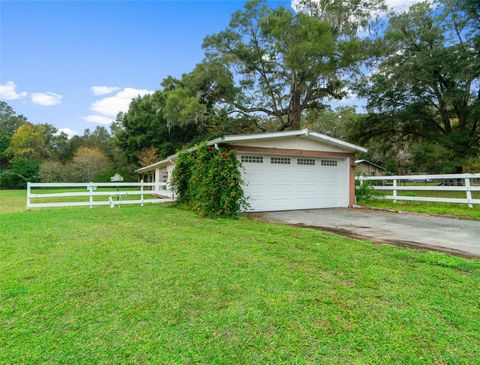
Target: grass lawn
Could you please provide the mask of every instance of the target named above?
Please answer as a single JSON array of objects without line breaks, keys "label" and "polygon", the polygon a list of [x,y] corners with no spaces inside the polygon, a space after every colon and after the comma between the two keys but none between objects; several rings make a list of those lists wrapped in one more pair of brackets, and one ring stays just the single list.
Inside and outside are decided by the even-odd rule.
[{"label": "grass lawn", "polygon": [[19,212],[26,210],[26,190],[0,190],[0,213]]},{"label": "grass lawn", "polygon": [[438,203],[419,202],[411,201],[397,201],[397,203],[393,203],[393,201],[380,198],[376,199],[371,199],[361,200],[357,203],[362,206],[376,208],[415,212],[444,215],[451,215],[480,220],[480,206],[475,204],[473,208],[469,208],[466,204]]},{"label": "grass lawn", "polygon": [[[26,190],[0,190],[0,212],[9,212],[24,211],[26,208]],[[89,202],[89,196],[80,196],[78,197],[64,197],[34,198],[30,201],[33,203],[68,202]],[[44,189],[40,188],[31,189],[33,194],[42,194],[68,192],[87,192],[87,188],[48,188]],[[136,194],[134,195],[121,196],[121,200],[139,200],[141,196]],[[108,202],[110,196],[94,196],[94,201],[103,201]],[[140,188],[132,187],[121,187],[121,192],[138,191]],[[104,191],[113,192],[117,189],[99,187],[94,191],[99,192]],[[144,198],[148,199],[152,198],[148,190],[145,190]]]},{"label": "grass lawn", "polygon": [[[0,364],[39,363],[89,364],[158,363],[238,364],[281,363],[293,364],[344,363],[372,364],[441,363],[476,364],[480,350],[480,262],[438,253],[374,244],[314,230],[270,224],[243,218],[237,220],[207,219],[169,205],[126,206],[119,208],[62,208],[24,211],[24,193],[12,191],[0,194],[0,358]],[[14,201],[21,203],[17,210]]]}]

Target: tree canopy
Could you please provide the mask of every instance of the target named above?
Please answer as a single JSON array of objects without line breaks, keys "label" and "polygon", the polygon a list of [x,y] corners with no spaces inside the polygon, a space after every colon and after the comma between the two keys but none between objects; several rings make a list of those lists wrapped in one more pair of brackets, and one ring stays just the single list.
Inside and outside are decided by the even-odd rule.
[{"label": "tree canopy", "polygon": [[149,94],[135,99],[131,102],[128,112],[124,114],[119,115],[113,129],[119,145],[126,153],[130,161],[137,162],[139,153],[149,147],[155,147],[159,156],[163,157],[174,153],[183,145],[191,141],[195,136],[198,129],[195,122],[176,123],[172,123],[167,120],[165,114],[166,97],[164,92],[160,90],[153,94]]},{"label": "tree canopy", "polygon": [[362,142],[381,139],[387,150],[396,144],[400,144],[403,151],[410,145],[410,164],[426,171],[462,171],[462,167],[468,159],[479,154],[480,142],[480,60],[477,45],[479,29],[474,28],[475,19],[468,17],[468,12],[457,6],[452,6],[450,1],[442,1],[437,8],[426,2],[413,5],[407,12],[391,16],[388,27],[382,40],[384,52],[378,60],[373,73],[362,78],[357,89],[360,95],[368,99],[369,115],[358,130],[357,135]]},{"label": "tree canopy", "polygon": [[347,27],[342,27],[331,22],[331,17],[340,16],[339,11],[345,11],[345,7],[341,8],[330,7],[316,17],[303,12],[295,12],[282,7],[274,9],[269,7],[262,1],[248,1],[242,10],[234,13],[226,30],[205,38],[203,46],[206,52],[206,61],[224,68],[222,80],[231,80],[232,86],[220,97],[220,101],[230,106],[233,112],[246,115],[255,122],[260,129],[265,129],[259,117],[263,116],[276,121],[276,130],[300,129],[302,114],[309,109],[325,109],[325,103],[333,99],[340,99],[346,95],[345,87],[350,75],[368,55],[368,47]]}]

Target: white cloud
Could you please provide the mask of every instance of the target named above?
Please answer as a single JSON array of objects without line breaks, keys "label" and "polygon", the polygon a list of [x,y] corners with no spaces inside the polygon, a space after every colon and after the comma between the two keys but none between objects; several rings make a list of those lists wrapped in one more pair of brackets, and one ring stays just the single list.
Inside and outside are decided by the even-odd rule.
[{"label": "white cloud", "polygon": [[83,119],[88,122],[93,123],[106,125],[110,125],[113,122],[114,118],[100,115],[89,115],[83,118]]},{"label": "white cloud", "polygon": [[118,87],[110,86],[93,86],[92,85],[91,90],[94,95],[103,95],[110,94],[114,92],[119,90],[119,88]]},{"label": "white cloud", "polygon": [[42,92],[38,93],[32,93],[31,95],[31,99],[33,103],[44,106],[51,106],[56,105],[61,103],[62,99],[62,95],[51,92]]},{"label": "white cloud", "polygon": [[405,10],[410,6],[416,3],[423,1],[424,0],[387,0],[385,1],[388,7],[393,9],[394,10]]},{"label": "white cloud", "polygon": [[347,101],[353,101],[358,100],[358,95],[353,91],[349,89],[347,91],[346,89],[346,94],[342,99],[342,100]]},{"label": "white cloud", "polygon": [[78,135],[78,131],[70,129],[71,128],[59,128],[58,130],[58,134],[62,133],[62,132],[68,135],[68,138],[72,138],[74,135]]},{"label": "white cloud", "polygon": [[108,116],[114,118],[120,112],[127,112],[130,103],[132,99],[138,96],[143,96],[154,92],[150,90],[130,88],[127,87],[112,96],[101,99],[93,103],[91,107],[91,110],[104,116]]},{"label": "white cloud", "polygon": [[[405,10],[410,6],[420,2],[424,0],[385,0],[386,5],[391,9],[396,12]],[[302,9],[301,3],[300,0],[292,0],[291,3],[291,7],[296,11],[298,11]],[[321,0],[313,0],[313,2],[317,2]]]},{"label": "white cloud", "polygon": [[12,81],[8,81],[4,84],[0,84],[0,99],[9,100],[16,100],[25,97],[29,93],[25,92],[17,92],[16,87],[18,86]]},{"label": "white cloud", "polygon": [[[105,125],[110,125],[115,120],[116,116],[119,112],[127,112],[130,104],[133,98],[153,93],[155,91],[127,87],[117,92],[113,95],[102,98],[92,103],[91,108],[90,108],[94,113],[81,118],[88,122]],[[104,86],[95,86],[91,88],[93,93],[97,95],[105,95],[108,88],[108,93],[117,91],[120,88]]]}]

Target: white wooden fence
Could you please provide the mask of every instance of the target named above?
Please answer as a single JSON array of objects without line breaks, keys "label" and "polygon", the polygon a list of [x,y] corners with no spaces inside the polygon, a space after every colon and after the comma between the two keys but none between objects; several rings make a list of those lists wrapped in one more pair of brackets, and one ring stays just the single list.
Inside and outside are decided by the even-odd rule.
[{"label": "white wooden fence", "polygon": [[[115,205],[134,204],[139,204],[142,206],[146,203],[161,203],[173,201],[173,193],[169,191],[166,183],[144,183],[143,180],[139,182],[98,183],[27,183],[27,209],[37,208],[54,207],[88,206],[92,208],[96,206],[108,205],[113,208]],[[84,188],[88,191],[55,192],[51,193],[32,193],[32,188]],[[31,203],[34,199],[57,198],[63,198],[75,197],[86,197],[86,201],[55,202]],[[105,188],[112,188],[112,190],[106,191],[95,191],[98,187]],[[94,197],[108,197],[108,200],[99,200],[95,201]],[[132,188],[138,187],[138,190],[120,190],[127,187]],[[139,199],[125,199],[131,196],[139,196]],[[151,197],[146,199],[145,196]],[[154,198],[150,196],[158,196]]]},{"label": "white wooden fence", "polygon": [[[384,195],[378,197],[391,200],[395,202],[399,200],[410,201],[433,202],[439,202],[467,204],[472,209],[474,204],[480,204],[480,199],[474,199],[471,192],[480,192],[480,185],[473,185],[473,180],[477,181],[480,177],[480,172],[473,174],[454,174],[432,175],[414,175],[392,176],[359,176],[357,179],[361,185],[366,181],[374,182],[382,182],[383,185],[374,185],[373,188],[378,191],[392,191],[392,195]],[[465,198],[441,197],[406,196],[398,195],[398,191],[416,191],[463,192],[465,193]],[[404,181],[404,186],[398,183]],[[416,185],[405,185],[414,183]],[[425,183],[433,184],[427,186]],[[385,185],[387,181],[390,185]],[[437,185],[433,185],[436,181]]]}]

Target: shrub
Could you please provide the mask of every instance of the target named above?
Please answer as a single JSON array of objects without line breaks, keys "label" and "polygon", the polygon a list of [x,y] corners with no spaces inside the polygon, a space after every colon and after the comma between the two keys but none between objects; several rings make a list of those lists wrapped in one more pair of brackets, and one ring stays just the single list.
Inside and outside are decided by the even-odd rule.
[{"label": "shrub", "polygon": [[367,199],[373,197],[375,194],[374,186],[370,181],[366,180],[361,185],[357,185],[355,191],[357,200]]},{"label": "shrub", "polygon": [[175,166],[172,177],[171,185],[176,195],[176,199],[178,203],[191,203],[192,199],[190,192],[190,182],[192,175],[192,171],[195,161],[194,156],[195,152],[191,153],[184,151],[179,153]]},{"label": "shrub", "polygon": [[28,182],[35,182],[39,180],[38,174],[39,168],[39,162],[36,160],[21,157],[14,160],[10,169],[2,172],[0,175],[0,187],[4,189],[14,189],[25,188]]},{"label": "shrub", "polygon": [[72,168],[71,164],[62,164],[61,162],[53,160],[48,160],[42,162],[40,166],[39,175],[42,182],[67,182],[72,181]]},{"label": "shrub", "polygon": [[73,176],[76,181],[87,182],[94,181],[96,176],[105,170],[111,167],[111,162],[105,154],[98,148],[80,147],[76,152],[72,160],[73,172]]},{"label": "shrub", "polygon": [[19,175],[15,173],[10,170],[5,170],[0,173],[0,188],[3,189],[12,189],[21,188],[24,184],[24,179]]},{"label": "shrub", "polygon": [[202,144],[193,152],[183,152],[179,154],[173,174],[172,185],[179,203],[187,203],[195,210],[206,216],[216,216],[233,217],[237,216],[241,209],[247,205],[241,184],[240,164],[234,152],[223,148],[218,149]]}]

